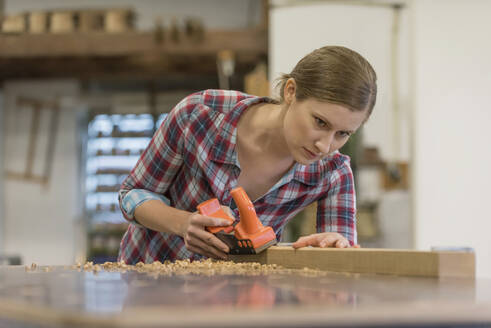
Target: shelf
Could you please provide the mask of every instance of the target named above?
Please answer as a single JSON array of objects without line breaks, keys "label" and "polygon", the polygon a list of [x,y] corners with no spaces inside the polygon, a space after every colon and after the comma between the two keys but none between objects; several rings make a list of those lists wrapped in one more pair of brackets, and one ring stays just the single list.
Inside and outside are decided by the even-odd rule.
[{"label": "shelf", "polygon": [[131,169],[97,169],[94,175],[104,175],[108,174],[117,175],[128,175],[131,171]]},{"label": "shelf", "polygon": [[131,156],[141,156],[142,152],[143,154],[144,148],[137,153],[133,153],[129,150],[119,151],[112,151],[108,153],[105,153],[102,151],[95,152],[97,153],[89,156],[92,158],[103,157],[112,157]]},{"label": "shelf", "polygon": [[131,170],[126,171],[123,173],[118,173],[113,170],[112,169],[110,173],[109,170],[104,170],[108,172],[109,173],[99,172],[87,173],[87,176],[94,177],[110,175],[113,176],[124,176],[125,179],[131,171]]},{"label": "shelf", "polygon": [[116,223],[112,224],[105,224],[103,228],[97,228],[91,229],[88,233],[89,237],[92,237],[97,235],[101,236],[113,236],[120,237],[125,233],[127,229],[129,224],[125,223]]},{"label": "shelf", "polygon": [[88,211],[87,213],[89,216],[91,226],[92,225],[99,225],[103,224],[108,225],[117,225],[127,223],[127,222],[124,218],[121,212],[118,207],[117,212],[101,211],[100,212],[94,211]]},{"label": "shelf", "polygon": [[150,138],[152,137],[154,132],[153,131],[144,132],[146,131],[138,132],[118,132],[116,131],[112,133],[108,136],[106,136],[102,134],[98,135],[97,138],[109,138],[107,137],[114,138]]},{"label": "shelf", "polygon": [[121,189],[121,185],[109,186],[102,185],[98,185],[95,191],[93,191],[97,193],[104,192],[117,192]]},{"label": "shelf", "polygon": [[92,140],[101,140],[110,139],[114,140],[127,139],[129,138],[134,139],[152,139],[150,138],[154,135],[152,133],[151,135],[143,136],[137,136],[139,137],[131,136],[117,136],[105,135],[107,136],[101,135],[91,137]]},{"label": "shelf", "polygon": [[234,52],[236,62],[235,73],[244,73],[251,70],[261,60],[266,58],[268,49],[267,34],[265,30],[257,29],[244,29],[242,30],[214,30],[206,31],[203,40],[199,42],[184,38],[174,43],[168,37],[161,43],[156,42],[155,32],[130,32],[114,34],[104,33],[37,34],[22,34],[16,35],[0,34],[0,63],[1,79],[23,78],[74,77],[83,78],[112,76],[113,77],[131,76],[159,78],[163,74],[191,75],[204,74],[216,75],[216,56],[220,50],[230,50]]}]

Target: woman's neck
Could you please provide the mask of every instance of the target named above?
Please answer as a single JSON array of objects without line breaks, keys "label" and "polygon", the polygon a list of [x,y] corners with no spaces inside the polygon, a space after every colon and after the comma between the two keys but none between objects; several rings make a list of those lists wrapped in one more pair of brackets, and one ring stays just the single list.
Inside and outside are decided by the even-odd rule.
[{"label": "woman's neck", "polygon": [[254,148],[255,152],[263,153],[269,156],[278,158],[278,160],[284,161],[293,160],[286,143],[284,135],[283,125],[283,121],[286,110],[282,105],[266,103],[253,106],[244,113],[240,119],[238,125],[238,139],[245,142],[249,145]]}]

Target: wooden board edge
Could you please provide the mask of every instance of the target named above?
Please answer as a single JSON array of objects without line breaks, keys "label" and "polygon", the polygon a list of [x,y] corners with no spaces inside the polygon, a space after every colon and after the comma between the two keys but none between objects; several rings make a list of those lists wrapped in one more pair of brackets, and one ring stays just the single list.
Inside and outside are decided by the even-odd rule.
[{"label": "wooden board edge", "polygon": [[274,246],[257,255],[230,256],[233,262],[258,262],[262,264],[275,264],[294,269],[301,269],[305,267],[326,271],[356,273],[383,274],[406,276],[437,277],[452,277],[475,278],[475,253],[455,252],[444,252],[422,251],[403,249],[371,249],[363,248],[359,249],[351,248],[346,249],[326,248],[316,248],[310,247],[298,249],[282,246]]},{"label": "wooden board edge", "polygon": [[439,270],[439,277],[460,278],[475,278],[476,272],[476,261],[474,252],[438,252],[439,262],[438,268]]}]

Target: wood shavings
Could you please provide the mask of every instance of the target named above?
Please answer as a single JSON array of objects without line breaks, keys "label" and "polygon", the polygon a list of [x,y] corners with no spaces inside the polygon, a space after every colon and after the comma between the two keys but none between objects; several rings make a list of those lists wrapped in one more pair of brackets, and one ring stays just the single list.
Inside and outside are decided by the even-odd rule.
[{"label": "wood shavings", "polygon": [[91,261],[92,262],[88,262],[83,266],[83,270],[86,271],[91,271],[93,268],[93,262]]},{"label": "wood shavings", "polygon": [[70,268],[74,270],[80,269],[82,268],[82,264],[79,262],[78,261],[75,265],[71,265]]},{"label": "wood shavings", "polygon": [[189,274],[210,276],[219,275],[242,275],[251,276],[277,274],[296,274],[304,276],[322,276],[326,274],[325,272],[318,270],[307,268],[301,270],[291,269],[287,269],[281,266],[274,264],[262,264],[255,262],[236,263],[231,261],[220,261],[208,259],[199,261],[182,260],[178,260],[174,262],[166,261],[163,263],[157,261],[147,264],[140,262],[135,265],[128,265],[123,262],[106,262],[100,265],[89,262],[79,267],[86,271],[91,271],[96,273],[102,270],[109,272],[118,272],[135,271],[141,273],[146,273],[156,277],[162,275],[168,276],[177,275],[185,275]]},{"label": "wood shavings", "polygon": [[52,270],[51,266],[39,266],[35,263],[32,263],[31,266],[25,266],[25,271],[28,272],[41,272],[39,271],[47,272],[51,272]]},{"label": "wood shavings", "polygon": [[32,263],[31,266],[27,266],[26,264],[25,269],[26,272],[32,271],[35,271],[37,269],[37,265],[36,263]]}]

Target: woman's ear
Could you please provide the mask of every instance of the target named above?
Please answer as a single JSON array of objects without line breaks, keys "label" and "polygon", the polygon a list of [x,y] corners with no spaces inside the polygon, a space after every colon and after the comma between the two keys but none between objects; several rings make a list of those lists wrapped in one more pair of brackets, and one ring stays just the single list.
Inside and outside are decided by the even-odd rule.
[{"label": "woman's ear", "polygon": [[290,104],[295,100],[296,88],[296,83],[294,79],[295,78],[289,78],[285,84],[283,92],[284,97],[284,101],[289,105]]}]

